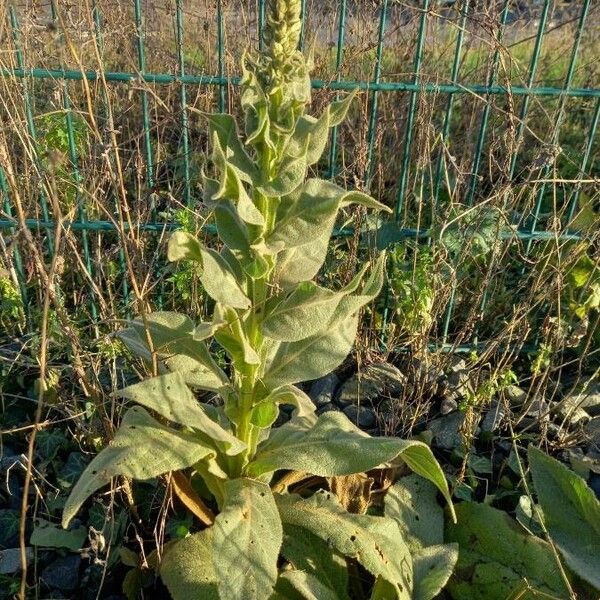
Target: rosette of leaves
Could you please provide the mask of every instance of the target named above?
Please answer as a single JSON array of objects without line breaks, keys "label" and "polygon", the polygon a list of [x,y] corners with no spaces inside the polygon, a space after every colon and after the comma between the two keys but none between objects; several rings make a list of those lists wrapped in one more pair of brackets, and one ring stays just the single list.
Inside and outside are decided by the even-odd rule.
[{"label": "rosette of leaves", "polygon": [[[221,250],[205,247],[189,233],[176,232],[169,242],[168,259],[195,261],[205,290],[215,303],[212,321],[198,323],[185,314],[158,312],[134,321],[120,336],[130,350],[158,367],[158,375],[120,391],[118,395],[137,404],[128,409],[114,439],[87,467],[65,505],[63,522],[66,527],[86,499],[116,476],[145,480],[168,474],[178,496],[200,521],[197,532],[168,546],[159,571],[174,599],[349,598],[349,563],[371,574],[373,598],[410,598],[415,585],[411,553],[395,518],[352,513],[347,507],[366,504],[349,502],[345,477],[402,463],[433,483],[450,503],[445,477],[428,446],[417,441],[369,437],[338,412],[315,415],[314,405],[296,384],[322,376],[337,368],[352,349],[362,308],[379,294],[384,279],[384,257],[362,268],[347,286],[333,291],[313,281],[324,261],[339,209],[356,203],[377,210],[388,210],[372,197],[306,175],[324,151],[329,129],[343,120],[353,96],[330,105],[318,118],[304,114],[310,97],[309,68],[297,48],[300,28],[300,2],[279,0],[268,3],[267,52],[245,61],[242,100],[245,117],[245,140],[240,137],[234,119],[228,114],[207,115],[215,176],[204,178],[205,201],[213,208]],[[293,406],[292,420],[280,427],[273,427],[282,405]],[[224,371],[211,354],[211,340],[227,353],[228,363]],[[200,404],[192,390],[212,391],[220,401]],[[291,484],[301,484],[303,495],[292,493]],[[327,493],[327,481],[336,481]],[[345,488],[338,496],[330,490]]]}]

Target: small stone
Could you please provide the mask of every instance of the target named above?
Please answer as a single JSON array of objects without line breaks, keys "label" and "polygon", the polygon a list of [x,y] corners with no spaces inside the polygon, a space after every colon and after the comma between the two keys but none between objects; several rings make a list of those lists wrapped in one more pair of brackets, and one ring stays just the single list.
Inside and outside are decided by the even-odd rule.
[{"label": "small stone", "polygon": [[376,424],[376,419],[375,415],[371,409],[367,407],[355,405],[354,404],[346,407],[343,411],[346,416],[356,425],[362,429],[367,429],[372,427]]},{"label": "small stone", "polygon": [[446,397],[451,400],[458,401],[474,391],[469,371],[467,369],[461,370],[455,370],[453,369],[448,376],[446,382],[446,390],[445,388]]},{"label": "small stone", "polygon": [[453,412],[458,409],[458,403],[453,398],[444,397],[441,403],[440,407],[440,411],[439,411],[441,415],[446,415]]},{"label": "small stone", "polygon": [[527,392],[518,386],[514,385],[510,385],[503,391],[506,397],[510,403],[513,408],[521,407],[526,402],[527,398]]},{"label": "small stone", "polygon": [[310,388],[309,395],[310,397],[318,408],[323,406],[331,402],[340,383],[339,379],[335,373],[331,373],[323,377],[314,381]]},{"label": "small stone", "polygon": [[466,416],[463,412],[458,411],[434,420],[429,423],[429,428],[433,435],[433,443],[438,447],[447,450],[452,450],[463,446],[463,438],[461,432],[461,428],[465,420]]},{"label": "small stone", "polygon": [[[578,396],[582,408],[592,417],[596,417],[600,416],[600,383],[596,382],[596,384],[587,384],[583,394],[574,394],[577,399]],[[583,398],[579,397],[583,395]]]},{"label": "small stone", "polygon": [[502,423],[506,415],[506,411],[502,403],[497,401],[492,401],[491,405],[484,418],[481,424],[481,431],[488,433],[492,433],[498,430]]},{"label": "small stone", "polygon": [[71,554],[58,558],[47,566],[42,572],[41,579],[48,587],[68,592],[74,591],[77,587],[79,582],[79,570],[81,563],[81,559],[80,555]]},{"label": "small stone", "polygon": [[588,447],[587,452],[587,456],[596,459],[600,459],[600,417],[594,417],[585,425],[584,430]]},{"label": "small stone", "polygon": [[529,404],[527,410],[526,415],[534,419],[540,419],[547,420],[550,410],[550,405],[544,398],[540,397],[535,397]]},{"label": "small stone", "polygon": [[317,409],[317,414],[320,415],[326,412],[341,412],[339,408],[332,403],[328,403]]},{"label": "small stone", "polygon": [[[0,550],[0,574],[5,575],[13,574],[21,570],[21,559],[20,548],[8,548],[10,549]],[[33,559],[33,553],[32,548],[28,547],[26,549],[26,553],[28,560]]]},{"label": "small stone", "polygon": [[583,398],[575,396],[568,396],[559,402],[556,408],[556,413],[560,421],[572,426],[585,424],[591,419],[590,415],[581,407]]},{"label": "small stone", "polygon": [[600,500],[600,475],[596,473],[591,473],[589,481],[589,485],[594,492],[598,500]]},{"label": "small stone", "polygon": [[342,385],[336,400],[339,406],[344,407],[354,404],[375,403],[385,397],[397,397],[402,394],[407,377],[396,367],[389,363],[381,361],[368,365],[345,382]]}]

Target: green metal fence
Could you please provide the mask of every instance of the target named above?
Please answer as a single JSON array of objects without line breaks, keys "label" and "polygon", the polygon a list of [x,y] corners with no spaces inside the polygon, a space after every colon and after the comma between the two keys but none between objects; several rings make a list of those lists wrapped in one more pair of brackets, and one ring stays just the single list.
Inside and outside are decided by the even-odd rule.
[{"label": "green metal fence", "polygon": [[[559,184],[563,198],[555,216],[563,222],[547,231],[540,223],[549,187],[557,185],[553,178],[556,162],[551,157],[534,163],[533,207],[518,226],[498,233],[509,244],[522,244],[524,265],[537,240],[569,241],[596,235],[594,231],[581,232],[571,225],[578,211],[584,181],[594,185],[598,141],[596,136],[600,117],[600,89],[595,68],[578,63],[582,43],[598,29],[598,7],[590,0],[573,1],[558,23],[549,22],[561,8],[552,0],[531,3],[536,16],[521,37],[532,43],[524,80],[517,83],[500,78],[507,56],[504,48],[519,44],[520,25],[513,24],[516,1],[487,2],[485,11],[476,0],[459,0],[450,8],[433,0],[398,3],[388,0],[375,3],[343,0],[328,4],[304,0],[305,24],[301,43],[310,41],[315,21],[335,32],[323,76],[313,80],[313,88],[335,94],[358,88],[367,92],[367,131],[361,182],[354,183],[370,190],[383,159],[375,151],[383,129],[395,127],[379,109],[384,96],[396,98],[406,107],[398,144],[384,165],[385,177],[394,179],[395,229],[390,240],[415,239],[425,244],[435,235],[431,223],[424,227],[415,214],[438,209],[453,169],[451,147],[454,132],[463,120],[469,120],[471,160],[466,173],[460,174],[461,202],[467,209],[487,201],[490,191],[482,190],[483,170],[490,151],[490,135],[512,126],[514,143],[507,170],[502,173],[502,186],[521,182],[523,140],[530,135],[528,122],[533,102],[546,101],[552,103],[553,127],[541,138],[537,136],[538,147],[550,152],[562,143],[563,128],[574,105],[580,106],[586,124],[574,177]],[[134,86],[135,107],[141,117],[140,157],[143,161],[143,181],[134,193],[148,198],[150,219],[134,224],[136,232],[160,233],[178,226],[161,220],[156,198],[158,163],[153,114],[161,88],[176,90],[179,150],[181,161],[183,205],[194,208],[201,194],[193,182],[192,96],[200,89],[216,89],[216,109],[226,110],[240,78],[228,69],[227,39],[248,34],[261,42],[266,0],[239,2],[220,0],[207,7],[208,29],[215,32],[216,72],[190,73],[188,54],[190,34],[186,27],[197,3],[175,0],[168,14],[173,23],[174,40],[172,69],[154,70],[148,60],[147,36],[150,2],[123,0],[118,6],[131,5],[136,63],[131,70],[96,70],[74,62],[65,49],[65,64],[30,64],[20,19],[28,17],[19,6],[8,6],[5,28],[12,40],[4,39],[5,52],[0,77],[20,86],[27,133],[35,151],[38,135],[33,94],[40,94],[40,86],[60,87],[70,163],[76,190],[76,218],[62,224],[80,235],[83,262],[91,281],[95,277],[92,236],[114,231],[127,233],[130,225],[126,220],[120,225],[97,214],[91,219],[82,198],[81,157],[77,148],[75,116],[83,109],[71,103],[69,90],[85,81],[103,96],[108,86]],[[378,19],[371,46],[365,49],[372,75],[367,81],[345,77],[350,21],[360,18],[361,10]],[[538,81],[544,42],[554,29],[563,28],[562,55],[568,55],[565,74],[549,83]],[[43,185],[39,185],[37,213],[28,215],[26,225],[39,234],[48,256],[54,252],[52,211]],[[424,98],[439,107],[431,121],[436,130],[431,164],[421,164],[415,138],[421,126],[419,108]],[[110,4],[90,0],[84,3],[92,18],[82,22],[100,56],[105,49],[105,23]],[[470,81],[465,75],[466,39],[486,38],[489,50],[482,81]],[[423,72],[428,52],[436,47],[436,28],[444,26],[453,32],[442,40],[451,56],[449,73]],[[3,204],[0,227],[8,235],[18,230],[6,173],[0,168],[0,188]],[[404,35],[413,53],[412,72],[394,74],[385,61],[401,49],[395,36]],[[328,178],[340,176],[341,136],[336,127],[331,134],[327,165],[321,167]],[[59,0],[52,0],[47,15],[48,27],[55,27],[58,36],[71,16]],[[453,282],[440,332],[442,344],[447,344],[458,282]],[[24,259],[18,243],[11,250],[23,298],[28,303]],[[121,291],[126,305],[131,295],[123,249],[119,251]],[[108,128],[111,122],[107,98],[93,107]],[[99,313],[94,287],[89,292],[91,317],[97,320]],[[40,174],[47,168],[39,156],[32,156]],[[489,297],[484,292],[478,312],[484,313]],[[339,236],[352,235],[352,227],[337,232]],[[236,5],[247,20],[241,24]],[[471,342],[478,342],[476,328]],[[116,212],[120,201],[114,198]],[[384,320],[390,317],[386,306]],[[591,79],[584,74],[591,68]],[[463,107],[471,107],[467,116]]]}]

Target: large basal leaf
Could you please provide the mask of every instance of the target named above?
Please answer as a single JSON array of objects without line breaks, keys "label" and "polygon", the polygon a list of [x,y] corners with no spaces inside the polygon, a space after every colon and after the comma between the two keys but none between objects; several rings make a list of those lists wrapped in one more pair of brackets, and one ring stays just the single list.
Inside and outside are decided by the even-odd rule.
[{"label": "large basal leaf", "polygon": [[100,488],[109,483],[113,477],[120,475],[139,480],[148,480],[168,472],[181,470],[190,467],[204,458],[215,455],[214,449],[201,444],[198,439],[189,433],[177,431],[164,426],[154,419],[142,407],[133,407],[127,411],[112,443],[101,451],[86,468],[75,485],[65,505],[63,513],[63,526],[66,528],[85,500]]},{"label": "large basal leaf", "polygon": [[189,600],[193,599],[212,600],[221,600],[218,593],[218,582],[213,563],[214,552],[213,543],[213,529],[211,528],[194,534],[168,547],[160,567],[160,574],[162,579],[174,600]]},{"label": "large basal leaf", "polygon": [[583,479],[556,460],[530,445],[528,452],[529,462],[534,485],[543,514],[545,524],[553,541],[559,549],[569,567],[577,574],[600,591],[600,504],[592,490]]},{"label": "large basal leaf", "polygon": [[324,588],[335,593],[335,597],[341,600],[349,600],[348,591],[348,568],[345,558],[337,552],[321,537],[305,529],[299,528],[291,524],[286,524],[284,528],[283,543],[281,554],[297,571],[306,573],[317,579]]},{"label": "large basal leaf", "polygon": [[[283,572],[279,578],[276,587],[275,594],[270,600],[341,600],[341,597],[325,585],[314,575],[303,571],[294,570]],[[347,596],[342,597],[347,599]]]},{"label": "large basal leaf", "polygon": [[224,429],[208,416],[187,385],[183,376],[179,373],[172,373],[151,378],[114,393],[117,397],[126,398],[154,411],[171,421],[203,432],[213,440],[225,445],[227,454],[235,455],[245,450],[246,445],[228,431]]},{"label": "large basal leaf", "polygon": [[219,594],[222,599],[233,600],[266,600],[271,597],[278,573],[277,563],[283,535],[281,523],[272,493],[268,486],[257,481],[245,478],[227,481],[225,485],[225,503],[213,526],[213,562],[218,581]]},{"label": "large basal leaf", "polygon": [[290,525],[301,531],[306,531],[323,539],[340,554],[356,560],[375,577],[381,577],[392,585],[396,599],[410,600],[412,587],[412,563],[409,551],[403,540],[396,523],[390,519],[348,513],[335,499],[331,493],[318,492],[307,500],[295,495],[277,496],[277,502],[284,528]]},{"label": "large basal leaf", "polygon": [[413,554],[413,575],[414,579],[413,600],[434,600],[438,595],[446,585],[453,571],[458,558],[458,544],[446,544],[448,545],[429,546]]},{"label": "large basal leaf", "polygon": [[286,430],[284,435],[273,434],[269,440],[260,448],[254,459],[246,468],[251,476],[257,476],[283,469],[287,470],[304,471],[317,476],[328,477],[342,476],[367,471],[396,460],[402,460],[415,472],[431,481],[439,488],[451,507],[450,495],[444,475],[429,447],[420,442],[403,440],[398,438],[372,437],[357,428],[342,412],[326,412],[319,416],[314,427],[308,430]]},{"label": "large basal leaf", "polygon": [[517,597],[527,600],[539,599],[543,597],[537,590],[556,598],[568,598],[569,594],[559,572],[556,561],[549,544],[531,535],[505,513],[484,504],[465,502],[456,507],[458,523],[446,525],[446,541],[459,543],[459,557],[454,576],[450,580],[447,588],[455,600],[507,600],[523,590],[523,595]]},{"label": "large basal leaf", "polygon": [[416,551],[423,547],[439,545],[444,542],[444,519],[443,510],[437,501],[437,488],[429,481],[418,475],[412,474],[402,478],[387,491],[385,498],[385,515],[396,520],[411,550]]},{"label": "large basal leaf", "polygon": [[358,326],[358,315],[352,315],[332,328],[324,330],[315,335],[297,342],[282,342],[270,360],[263,378],[265,385],[269,388],[276,388],[282,385],[317,379],[331,372],[340,365],[352,350]]}]

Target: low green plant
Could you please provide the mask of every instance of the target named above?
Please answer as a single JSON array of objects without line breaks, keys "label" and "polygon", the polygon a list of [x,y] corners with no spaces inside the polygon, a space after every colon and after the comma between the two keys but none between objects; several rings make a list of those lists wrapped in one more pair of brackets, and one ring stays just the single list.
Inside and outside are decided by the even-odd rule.
[{"label": "low green plant", "polygon": [[0,276],[0,324],[6,332],[17,333],[25,327],[25,315],[22,297],[18,288],[9,277]]},{"label": "low green plant", "polygon": [[[365,514],[372,479],[360,473],[403,464],[435,484],[452,507],[446,480],[429,447],[421,442],[367,436],[338,411],[317,415],[309,398],[295,384],[323,376],[338,367],[352,349],[362,308],[377,296],[383,284],[385,256],[362,268],[346,287],[333,292],[312,282],[324,261],[338,211],[352,204],[388,210],[371,196],[307,176],[307,169],[316,163],[326,147],[329,129],[343,120],[353,96],[329,105],[318,119],[304,114],[311,97],[309,65],[297,48],[301,31],[300,0],[269,0],[264,54],[244,59],[242,103],[245,114],[246,143],[241,142],[234,119],[229,114],[207,114],[216,178],[204,178],[205,202],[213,208],[222,250],[204,247],[190,232],[175,232],[168,247],[169,260],[193,260],[205,291],[215,303],[211,322],[196,322],[186,315],[162,312],[143,315],[119,335],[129,348],[153,365],[156,376],[120,391],[118,396],[139,404],[128,409],[112,443],[95,456],[74,487],[64,509],[63,524],[66,528],[89,496],[118,476],[146,480],[169,473],[176,494],[207,527],[167,545],[159,571],[174,599],[350,598],[349,588],[370,581],[361,594],[353,587],[353,598],[394,599],[431,598],[440,591],[456,557],[450,552],[434,584],[421,585],[439,572],[435,560],[425,568],[413,556],[396,518]],[[228,368],[219,368],[207,342],[211,339],[228,354]],[[273,427],[283,404],[295,408],[291,421],[279,427]],[[214,393],[219,402],[199,403],[192,389]],[[299,481],[304,494],[290,493]]]},{"label": "low green plant", "polygon": [[[456,570],[450,579],[447,589],[453,598],[461,600],[521,598],[527,600],[546,598],[597,598],[600,590],[600,557],[596,550],[600,542],[600,503],[584,480],[557,460],[530,445],[528,452],[532,489],[537,497],[535,508],[535,531],[523,518],[519,518],[520,524],[507,514],[484,503],[464,502],[457,506],[458,522],[446,524],[445,543],[458,543],[459,557]],[[531,495],[524,496],[531,508]],[[416,501],[424,503],[423,496]]]}]

